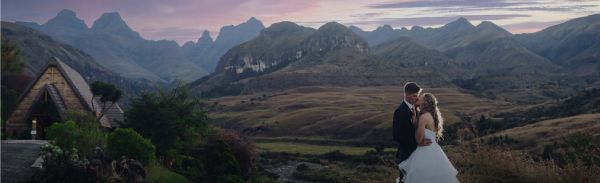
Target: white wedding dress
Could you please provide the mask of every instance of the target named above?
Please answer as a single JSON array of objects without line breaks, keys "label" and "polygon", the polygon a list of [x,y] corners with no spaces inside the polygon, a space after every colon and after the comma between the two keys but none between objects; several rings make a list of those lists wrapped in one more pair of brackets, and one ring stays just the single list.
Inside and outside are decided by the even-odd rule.
[{"label": "white wedding dress", "polygon": [[[457,171],[451,163],[437,142],[433,140],[432,144],[428,146],[418,146],[409,158],[398,165],[400,169],[404,174],[403,183],[458,183],[457,175]],[[425,138],[431,139],[435,139],[435,132],[425,128]]]}]

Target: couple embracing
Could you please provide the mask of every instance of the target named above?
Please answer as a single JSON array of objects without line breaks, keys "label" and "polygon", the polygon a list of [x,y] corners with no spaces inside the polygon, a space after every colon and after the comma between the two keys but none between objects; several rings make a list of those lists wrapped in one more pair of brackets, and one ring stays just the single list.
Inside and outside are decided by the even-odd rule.
[{"label": "couple embracing", "polygon": [[432,93],[423,93],[421,88],[417,83],[410,82],[405,84],[404,91],[404,100],[394,112],[393,123],[393,138],[398,144],[398,150],[396,154],[397,161],[401,176],[397,178],[396,182],[413,183],[458,183],[457,175],[457,171],[451,163],[437,142],[441,139],[443,130],[443,119],[437,105],[437,99]]}]

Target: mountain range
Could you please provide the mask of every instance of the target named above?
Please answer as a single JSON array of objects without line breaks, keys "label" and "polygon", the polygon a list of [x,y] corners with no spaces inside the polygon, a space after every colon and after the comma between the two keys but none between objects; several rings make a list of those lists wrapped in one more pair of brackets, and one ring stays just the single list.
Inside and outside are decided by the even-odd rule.
[{"label": "mountain range", "polygon": [[[353,86],[386,85],[399,84],[409,79],[427,78],[429,84],[435,86],[449,86],[450,82],[436,73],[431,73],[426,70],[417,71],[406,68],[399,62],[388,62],[371,55],[367,42],[343,25],[335,22],[328,23],[316,29],[300,26],[291,22],[276,23],[265,29],[254,39],[232,48],[222,57],[215,72],[210,75],[190,84],[206,96],[232,95],[262,91],[276,91],[301,86],[326,85]],[[418,53],[409,53],[415,57],[419,57]]]},{"label": "mountain range", "polygon": [[586,77],[587,79],[600,77],[600,62],[599,64],[600,56],[600,14],[596,14],[585,17],[574,19],[558,25],[552,26],[536,33],[515,35],[515,39],[524,45],[530,50],[544,57],[557,64],[565,67],[576,75]]},{"label": "mountain range", "polygon": [[143,91],[153,89],[148,79],[135,79],[125,78],[114,72],[98,64],[94,58],[88,54],[67,44],[55,40],[51,37],[39,31],[18,24],[7,22],[2,22],[2,39],[10,44],[14,44],[19,50],[19,55],[23,61],[23,74],[33,78],[48,62],[51,58],[56,57],[80,73],[87,82],[90,82],[99,80],[117,85],[124,93],[124,100]]},{"label": "mountain range", "polygon": [[84,21],[77,17],[75,12],[68,10],[63,10],[43,25],[31,22],[16,22],[18,24],[39,30],[62,42],[66,43],[89,54],[101,65],[127,78],[138,79],[146,79],[159,83],[168,83],[178,80],[189,82],[197,79],[213,71],[218,60],[229,48],[246,41],[256,36],[260,30],[264,28],[261,22],[253,17],[246,22],[236,26],[224,26],[214,43],[206,31],[197,43],[189,42],[180,47],[175,41],[162,40],[156,41],[144,39],[141,35],[130,28],[117,12],[105,13],[88,28]]},{"label": "mountain range", "polygon": [[438,28],[426,28],[415,26],[410,29],[394,29],[387,24],[372,31],[365,31],[355,26],[345,26],[335,22],[328,23],[317,29],[301,26],[291,22],[274,23],[267,28],[256,18],[251,18],[242,24],[225,26],[221,29],[217,38],[213,40],[206,30],[196,42],[187,42],[181,47],[173,41],[157,41],[145,40],[125,23],[118,13],[104,13],[90,28],[70,10],[64,10],[43,25],[24,22],[16,23],[39,30],[60,41],[86,52],[102,66],[126,78],[148,80],[160,83],[167,83],[179,80],[187,81],[192,89],[203,96],[223,96],[289,89],[295,87],[324,85],[343,86],[363,86],[400,85],[407,81],[416,81],[431,87],[456,87],[470,90],[492,97],[526,89],[533,90],[536,96],[560,97],[574,89],[600,86],[599,75],[600,31],[600,15],[592,15],[571,20],[535,33],[523,34],[512,34],[494,23],[485,21],[475,26],[463,17]]},{"label": "mountain range", "polygon": [[[438,50],[457,60],[465,60],[465,55],[461,56],[461,50],[468,50],[472,47],[477,47],[481,49],[494,44],[509,44],[504,46],[513,48],[525,55],[536,55],[536,57],[520,61],[504,58],[503,61],[512,61],[528,65],[536,65],[535,69],[539,69],[548,61],[560,66],[566,66],[566,71],[573,73],[580,65],[591,66],[576,74],[580,76],[597,76],[599,71],[589,68],[597,68],[598,54],[598,42],[600,35],[600,14],[588,16],[574,19],[545,29],[535,33],[519,34],[514,35],[491,22],[485,21],[474,27],[466,18],[460,18],[439,28],[424,28],[416,26],[410,29],[394,29],[388,25],[380,27],[373,31],[364,31],[354,26],[350,27],[354,32],[363,37],[373,46],[401,37],[407,37],[422,45]],[[499,52],[497,55],[506,55]],[[522,63],[524,62],[536,62],[534,63]]]},{"label": "mountain range", "polygon": [[141,78],[160,83],[167,83],[178,79],[186,81],[197,79],[208,73],[186,59],[176,42],[163,40],[157,41],[145,40],[136,32],[131,29],[123,20],[117,12],[105,13],[98,19],[94,23],[89,29],[81,19],[76,16],[75,12],[68,10],[63,10],[43,25],[37,25],[33,23],[16,23],[26,25],[39,30],[61,41],[80,49],[89,54],[101,65],[106,67],[123,76],[129,78],[139,79]]},{"label": "mountain range", "polygon": [[[472,25],[467,19],[460,18],[439,28],[424,28],[416,26],[410,29],[394,29],[389,26],[383,26],[373,31],[364,31],[354,26],[347,27],[334,22],[328,23],[316,30],[287,22],[276,23],[265,29],[256,38],[232,48],[221,58],[214,73],[189,84],[205,96],[233,95],[286,89],[304,86],[329,85],[342,86],[362,86],[395,85],[408,81],[417,81],[431,87],[458,87],[492,95],[521,91],[524,89],[538,91],[543,95],[556,97],[563,96],[574,88],[598,86],[598,54],[600,50],[596,41],[600,35],[597,28],[599,15],[591,15],[566,22],[535,33],[514,35],[491,22],[485,21],[476,26]],[[567,53],[553,56],[551,49],[567,48]],[[539,44],[550,41],[544,39],[563,39],[550,44]],[[584,67],[564,63],[581,63]],[[536,45],[554,45],[537,48]],[[591,41],[577,41],[587,38]]]}]

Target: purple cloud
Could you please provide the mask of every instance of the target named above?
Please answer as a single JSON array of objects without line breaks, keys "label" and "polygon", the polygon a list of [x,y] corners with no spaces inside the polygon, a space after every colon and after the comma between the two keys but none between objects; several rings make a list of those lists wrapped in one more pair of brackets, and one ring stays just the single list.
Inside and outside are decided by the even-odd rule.
[{"label": "purple cloud", "polygon": [[371,24],[380,25],[387,24],[396,27],[403,27],[419,25],[420,26],[432,26],[445,24],[455,20],[461,17],[463,17],[469,20],[498,20],[515,18],[520,17],[529,17],[529,15],[519,14],[505,14],[501,15],[460,15],[450,16],[428,17],[422,17],[400,18],[380,18],[375,20],[371,20],[350,22],[350,24],[355,24],[360,25]]},{"label": "purple cloud", "polygon": [[[539,6],[517,7],[496,7],[492,9],[497,10],[501,10],[517,12],[545,11],[546,12],[578,12],[586,10],[586,9],[598,7],[598,5],[561,5],[557,6],[551,5],[537,5]],[[478,12],[490,10],[490,7],[435,7],[437,8],[432,8],[425,11],[436,13],[455,13],[474,12]]]},{"label": "purple cloud", "polygon": [[552,21],[544,22],[538,22],[534,21],[528,22],[516,23],[504,25],[502,26],[506,29],[512,30],[513,34],[514,33],[535,32],[548,27],[562,23],[568,20],[569,19],[565,19],[565,20]]},{"label": "purple cloud", "polygon": [[453,6],[464,7],[504,7],[520,5],[529,4],[534,4],[537,2],[518,2],[502,0],[423,0],[421,1],[411,1],[401,2],[385,3],[381,3],[369,5],[370,8],[382,9],[393,8],[420,8],[443,7],[449,7]]},{"label": "purple cloud", "polygon": [[[105,12],[119,12],[123,18],[133,30],[137,31],[144,37],[148,39],[168,39],[175,40],[181,44],[186,41],[196,40],[199,33],[184,30],[203,30],[218,31],[223,25],[236,25],[254,17],[262,21],[267,25],[271,23],[299,16],[317,6],[318,1],[314,0],[292,1],[266,0],[221,0],[217,1],[203,0],[174,0],[170,1],[158,0],[88,0],[84,1],[78,0],[2,0],[2,21],[33,21],[41,24],[45,23],[63,9],[69,9],[76,12],[77,16],[85,21],[88,27]],[[178,32],[182,34],[186,32],[191,33],[186,36],[177,35]],[[167,30],[172,28],[178,28],[181,30]]]}]

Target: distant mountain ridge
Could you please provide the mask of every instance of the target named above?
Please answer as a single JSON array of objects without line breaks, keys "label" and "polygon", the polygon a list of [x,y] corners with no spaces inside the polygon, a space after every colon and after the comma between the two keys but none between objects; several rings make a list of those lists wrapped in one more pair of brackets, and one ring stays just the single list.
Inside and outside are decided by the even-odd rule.
[{"label": "distant mountain ridge", "polygon": [[244,42],[248,41],[256,37],[264,27],[263,23],[253,17],[245,22],[238,25],[231,25],[225,26],[220,29],[218,37],[213,41],[208,31],[204,31],[196,43],[191,41],[187,42],[182,46],[184,53],[188,59],[205,70],[211,72],[215,70],[219,60],[229,49]]},{"label": "distant mountain ridge", "polygon": [[233,95],[251,92],[280,90],[302,86],[328,85],[347,86],[364,86],[398,84],[410,79],[418,80],[433,86],[450,86],[450,82],[444,79],[440,75],[426,71],[416,71],[404,68],[400,62],[387,62],[371,55],[367,42],[345,26],[335,22],[327,23],[316,30],[311,28],[303,27],[291,22],[279,22],[263,30],[257,38],[237,46],[228,51],[221,59],[214,73],[189,85],[205,96]]},{"label": "distant mountain ridge", "polygon": [[87,82],[100,80],[114,84],[125,93],[122,102],[126,100],[131,96],[135,95],[143,91],[152,90],[152,86],[148,80],[144,79],[133,79],[125,78],[98,64],[91,56],[84,52],[64,43],[55,40],[51,37],[39,31],[18,24],[7,22],[2,22],[2,40],[6,39],[9,43],[14,44],[20,51],[20,56],[23,60],[24,66],[23,73],[33,78],[47,63],[51,58],[56,57],[60,59],[65,63],[80,73]]},{"label": "distant mountain ridge", "polygon": [[524,45],[530,50],[546,58],[559,65],[563,66],[577,75],[590,79],[596,78],[600,78],[600,14],[595,14],[584,17],[573,19],[557,25],[550,27],[538,32],[532,33],[515,35],[516,39]]},{"label": "distant mountain ridge", "polygon": [[88,29],[81,19],[77,18],[75,12],[68,10],[63,10],[45,24],[41,25],[30,23],[17,22],[17,24],[28,26],[48,34],[57,39],[89,53],[95,60],[103,66],[127,78],[140,79],[147,79],[155,82],[164,83],[172,82],[176,80],[191,81],[199,78],[209,73],[188,60],[184,55],[177,43],[173,41],[152,41],[143,39],[139,34],[130,28],[117,12],[105,13]]},{"label": "distant mountain ridge", "polygon": [[[535,54],[556,64],[565,67],[565,72],[574,72],[580,76],[590,77],[599,76],[599,72],[600,48],[600,14],[596,14],[588,16],[574,19],[545,29],[534,33],[522,34],[514,35],[491,22],[485,21],[476,26],[471,25],[465,18],[460,18],[439,28],[428,28],[426,29],[416,26],[409,30],[404,28],[400,29],[393,29],[390,25],[385,25],[373,31],[364,31],[357,27],[352,26],[352,30],[361,36],[368,40],[370,46],[374,46],[403,36],[425,46],[444,52],[451,57],[455,57],[458,50],[462,50],[472,44],[470,47],[475,47],[476,43],[480,48],[484,42],[490,43],[500,40],[518,47],[524,47],[518,49],[524,54]],[[517,42],[507,41],[511,39]],[[529,57],[539,60],[539,58]]]},{"label": "distant mountain ridge", "polygon": [[514,92],[518,93],[524,89],[532,89],[532,97],[521,97],[523,102],[537,100],[542,96],[556,97],[565,95],[574,88],[594,85],[595,79],[581,80],[567,68],[533,51],[516,36],[491,22],[485,21],[475,26],[462,17],[439,28],[430,28],[414,27],[410,29],[394,29],[389,26],[383,26],[373,31],[364,31],[354,26],[346,27],[337,23],[328,23],[316,30],[299,26],[291,22],[276,23],[263,30],[258,37],[233,48],[226,53],[220,60],[215,73],[189,84],[205,96],[234,95],[273,90],[282,90],[297,87],[323,85],[348,86],[386,85],[402,84],[400,80],[418,81],[432,87],[460,87],[491,96],[499,95],[521,100],[509,93]]}]

